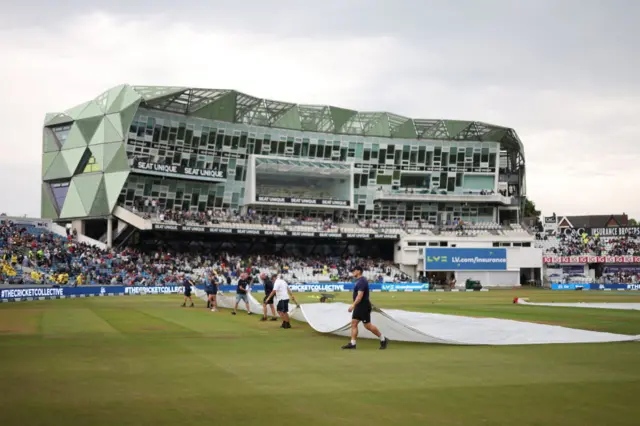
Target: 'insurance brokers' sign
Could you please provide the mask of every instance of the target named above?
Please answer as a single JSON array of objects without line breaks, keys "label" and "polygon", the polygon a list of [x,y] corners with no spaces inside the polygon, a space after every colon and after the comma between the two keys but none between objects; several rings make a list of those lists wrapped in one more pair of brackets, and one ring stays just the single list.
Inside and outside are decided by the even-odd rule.
[{"label": "'insurance brokers' sign", "polygon": [[485,271],[492,270],[494,271],[507,269],[507,252],[505,248],[425,248],[425,271]]}]

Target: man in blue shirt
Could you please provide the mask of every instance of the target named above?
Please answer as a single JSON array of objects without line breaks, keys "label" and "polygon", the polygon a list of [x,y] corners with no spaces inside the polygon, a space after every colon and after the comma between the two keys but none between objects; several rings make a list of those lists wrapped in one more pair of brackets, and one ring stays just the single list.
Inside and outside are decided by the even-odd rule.
[{"label": "man in blue shirt", "polygon": [[356,280],[353,292],[353,303],[347,311],[352,312],[351,331],[351,341],[346,345],[342,346],[342,349],[356,349],[356,341],[358,334],[358,326],[361,321],[364,327],[380,339],[380,349],[386,349],[389,341],[379,330],[376,326],[371,323],[371,317],[372,307],[369,296],[369,287],[367,279],[363,275],[363,268],[360,266],[355,266],[351,272]]}]

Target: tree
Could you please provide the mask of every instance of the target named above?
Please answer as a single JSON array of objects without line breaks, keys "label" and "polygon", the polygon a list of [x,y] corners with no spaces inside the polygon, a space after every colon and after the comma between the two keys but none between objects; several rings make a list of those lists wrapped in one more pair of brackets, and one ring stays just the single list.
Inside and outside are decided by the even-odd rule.
[{"label": "tree", "polygon": [[638,226],[638,224],[637,220],[633,219],[629,219],[628,224],[630,226]]},{"label": "tree", "polygon": [[526,218],[530,218],[535,217],[539,222],[540,218],[541,212],[537,210],[534,202],[527,198],[525,198],[525,203],[523,215]]}]

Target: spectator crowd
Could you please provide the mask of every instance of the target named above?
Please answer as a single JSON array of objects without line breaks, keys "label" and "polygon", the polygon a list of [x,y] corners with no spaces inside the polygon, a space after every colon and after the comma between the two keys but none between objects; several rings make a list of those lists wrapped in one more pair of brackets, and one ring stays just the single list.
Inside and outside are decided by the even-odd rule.
[{"label": "spectator crowd", "polygon": [[553,236],[544,236],[539,238],[548,244],[542,244],[546,249],[546,254],[552,254],[558,256],[576,256],[585,255],[608,256],[625,256],[629,255],[640,256],[640,237],[636,236],[609,237],[603,238],[598,235],[590,236],[586,234],[572,234],[561,234],[557,237]]},{"label": "spectator crowd", "polygon": [[228,251],[179,249],[155,246],[151,251],[137,248],[105,249],[79,242],[72,231],[66,236],[57,235],[44,228],[17,226],[9,222],[0,223],[0,282],[15,284],[98,285],[164,285],[177,282],[184,273],[195,279],[210,279],[214,274],[219,281],[229,284],[234,283],[242,273],[248,273],[255,277],[264,272],[285,274],[290,282],[314,282],[350,280],[350,268],[357,264],[362,266],[371,281],[387,281],[408,279],[392,267],[391,263],[378,259],[359,258],[355,256],[320,256],[302,257],[291,255],[244,255]]}]

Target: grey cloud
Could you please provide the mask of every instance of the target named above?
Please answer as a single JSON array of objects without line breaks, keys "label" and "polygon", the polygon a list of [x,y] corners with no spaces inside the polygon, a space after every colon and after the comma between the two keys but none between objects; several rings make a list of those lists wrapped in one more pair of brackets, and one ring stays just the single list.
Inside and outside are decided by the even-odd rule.
[{"label": "grey cloud", "polygon": [[[575,186],[606,188],[606,214],[610,210],[625,210],[640,218],[640,200],[626,195],[629,180],[640,180],[635,165],[640,159],[637,143],[640,133],[637,118],[640,114],[640,90],[637,18],[640,14],[640,2],[633,0],[539,0],[531,3],[506,0],[404,1],[327,0],[322,2],[287,0],[268,2],[260,0],[195,2],[114,0],[100,5],[105,13],[127,12],[120,20],[146,22],[151,16],[163,15],[167,21],[180,22],[197,36],[201,32],[243,35],[245,41],[270,36],[272,58],[260,58],[266,65],[283,64],[309,70],[299,60],[322,64],[324,73],[301,75],[299,83],[308,87],[304,92],[243,78],[221,80],[214,69],[207,77],[186,68],[180,75],[157,69],[158,63],[127,57],[125,62],[136,71],[124,69],[116,76],[96,74],[96,80],[104,81],[103,88],[119,83],[207,85],[221,87],[226,85],[258,95],[289,101],[331,103],[364,110],[385,110],[413,117],[465,119],[484,121],[516,128],[526,148],[529,176],[529,193],[543,209],[563,213],[600,212],[598,203],[574,198]],[[53,39],[79,16],[89,19],[96,8],[85,1],[75,0],[57,3],[42,1],[13,2],[4,8],[0,23],[6,37],[25,37],[36,30]],[[368,46],[365,54],[354,43],[349,66],[355,68],[360,57],[373,71],[360,77],[350,69],[341,69],[341,63],[347,62],[349,52],[338,52],[338,60],[320,43],[360,38],[368,42],[374,37],[382,41],[377,49]],[[83,61],[82,53],[70,47],[61,49],[57,61],[76,64]],[[194,66],[193,51],[183,52],[177,46],[171,56]],[[93,82],[83,82],[73,89],[87,97],[95,96]],[[12,100],[1,99],[0,103],[18,102],[30,85],[24,84],[25,89],[8,92]],[[86,99],[59,99],[61,109]],[[304,40],[313,40],[318,52],[304,51]],[[215,47],[203,46],[200,55],[216,55]],[[35,61],[27,45],[20,60]],[[156,32],[170,27],[157,22]],[[40,193],[36,181],[29,193]],[[186,37],[185,42],[197,43],[196,39]],[[14,79],[18,85],[22,76],[17,74]],[[132,75],[145,81],[130,81]],[[64,56],[70,48],[73,57]],[[162,81],[173,77],[181,81]]]}]

